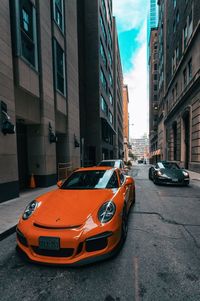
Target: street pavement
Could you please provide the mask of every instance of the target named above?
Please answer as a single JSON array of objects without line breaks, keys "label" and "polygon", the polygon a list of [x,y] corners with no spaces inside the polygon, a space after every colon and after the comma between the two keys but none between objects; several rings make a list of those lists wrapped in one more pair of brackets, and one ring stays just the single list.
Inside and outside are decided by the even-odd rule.
[{"label": "street pavement", "polygon": [[[19,219],[19,218],[27,205],[38,196],[39,196],[51,190],[57,189],[57,185],[55,185],[50,187],[44,188],[40,188],[30,189],[24,192],[21,192],[19,197],[2,203],[0,203],[0,240],[1,240],[7,236],[15,231],[15,227]],[[190,173],[191,183],[195,185],[200,185],[200,173],[199,173],[188,171]],[[140,166],[135,163],[132,168],[134,169],[135,167]],[[144,167],[148,168],[149,166],[144,165]]]},{"label": "street pavement", "polygon": [[189,187],[176,187],[155,185],[148,178],[148,165],[134,165],[130,173],[135,178],[136,186],[136,204],[130,210],[127,239],[120,253],[109,260],[80,268],[54,267],[28,263],[18,256],[15,251],[16,241],[16,236],[13,234],[3,239],[0,243],[0,301],[16,300],[45,301],[117,301],[200,301],[200,182],[196,178],[192,179]]}]

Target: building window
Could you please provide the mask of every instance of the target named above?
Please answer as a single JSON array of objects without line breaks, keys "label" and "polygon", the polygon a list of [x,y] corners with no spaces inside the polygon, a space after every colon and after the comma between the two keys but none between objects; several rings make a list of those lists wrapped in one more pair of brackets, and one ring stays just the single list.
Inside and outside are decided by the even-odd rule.
[{"label": "building window", "polygon": [[190,61],[188,63],[188,80],[190,81],[192,78],[192,59],[190,59]]},{"label": "building window", "polygon": [[100,77],[101,83],[105,90],[106,92],[107,90],[107,82],[104,74],[101,68],[100,73]]},{"label": "building window", "polygon": [[112,125],[113,123],[113,116],[111,112],[109,110],[109,120]]},{"label": "building window", "polygon": [[28,61],[31,65],[37,69],[38,69],[37,56],[37,46],[36,25],[36,16],[35,9],[30,1],[19,1],[20,15],[20,32],[21,42],[20,53],[22,57]]},{"label": "building window", "polygon": [[100,17],[100,21],[101,31],[102,31],[105,42],[106,44],[107,42],[107,37],[105,28],[103,20],[101,14]]},{"label": "building window", "polygon": [[191,10],[189,15],[188,18],[188,37],[189,39],[191,35],[193,30],[193,25],[192,14],[192,10]]},{"label": "building window", "polygon": [[103,96],[101,96],[101,108],[103,112],[107,115],[108,115],[108,106]]},{"label": "building window", "polygon": [[175,99],[177,99],[178,95],[178,84],[176,82],[175,87]]},{"label": "building window", "polygon": [[154,85],[154,91],[157,91],[157,85]]},{"label": "building window", "polygon": [[176,7],[176,0],[173,0],[173,6],[175,10]]},{"label": "building window", "polygon": [[113,105],[113,97],[111,93],[112,92],[109,92],[109,96],[110,104]]},{"label": "building window", "polygon": [[65,95],[65,65],[64,52],[63,50],[56,40],[54,40],[54,51],[55,69],[55,79],[56,89],[64,95]]},{"label": "building window", "polygon": [[112,65],[112,57],[109,47],[108,49],[108,57],[111,67]]},{"label": "building window", "polygon": [[187,24],[186,24],[183,30],[183,50],[186,48],[187,44]]},{"label": "building window", "polygon": [[105,66],[107,69],[107,61],[105,51],[102,43],[100,40],[100,53]]},{"label": "building window", "polygon": [[157,70],[157,64],[154,64],[154,70]]},{"label": "building window", "polygon": [[154,80],[157,80],[157,74],[154,74]]},{"label": "building window", "polygon": [[59,28],[63,31],[64,31],[64,22],[63,5],[63,0],[55,0],[53,1],[54,11],[54,19]]},{"label": "building window", "polygon": [[177,47],[175,51],[176,65],[178,64],[179,58],[179,47]]},{"label": "building window", "polygon": [[110,29],[108,29],[108,41],[110,45],[111,49],[112,47],[112,39],[110,31]]},{"label": "building window", "polygon": [[105,0],[102,0],[101,3],[102,3],[102,7],[103,13],[105,17],[106,20],[107,15],[106,11]]},{"label": "building window", "polygon": [[111,74],[109,72],[109,78],[110,86],[112,87],[113,86],[113,82]]},{"label": "building window", "polygon": [[187,84],[187,76],[186,67],[183,72],[183,82],[184,88]]},{"label": "building window", "polygon": [[180,17],[179,15],[179,11],[177,11],[176,14],[176,27],[178,25]]}]

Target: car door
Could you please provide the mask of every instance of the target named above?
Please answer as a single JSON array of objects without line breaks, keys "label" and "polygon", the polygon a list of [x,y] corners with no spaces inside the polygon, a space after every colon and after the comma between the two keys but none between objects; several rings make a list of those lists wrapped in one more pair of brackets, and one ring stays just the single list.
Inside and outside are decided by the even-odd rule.
[{"label": "car door", "polygon": [[126,185],[126,176],[122,173],[124,172],[119,171],[119,176],[120,184],[123,194],[124,201],[126,205],[127,211],[127,213],[129,209],[131,204],[132,199],[131,196],[132,192],[131,187],[131,185]]}]

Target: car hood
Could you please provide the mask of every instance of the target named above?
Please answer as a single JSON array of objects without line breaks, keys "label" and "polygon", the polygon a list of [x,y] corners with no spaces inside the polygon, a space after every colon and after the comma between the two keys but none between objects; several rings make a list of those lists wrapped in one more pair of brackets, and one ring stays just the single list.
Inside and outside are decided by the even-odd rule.
[{"label": "car hood", "polygon": [[38,224],[41,226],[60,228],[61,227],[77,227],[81,226],[94,211],[94,210],[99,208],[105,201],[109,200],[113,197],[117,190],[66,190],[58,189],[54,191],[46,194],[36,199],[39,203],[39,206],[36,210],[33,216],[33,222]]},{"label": "car hood", "polygon": [[179,169],[175,170],[176,169],[170,169],[165,168],[161,169],[161,171],[162,173],[167,175],[168,177],[172,178],[176,178],[180,179],[184,178],[183,172],[184,171],[180,169],[179,171]]}]

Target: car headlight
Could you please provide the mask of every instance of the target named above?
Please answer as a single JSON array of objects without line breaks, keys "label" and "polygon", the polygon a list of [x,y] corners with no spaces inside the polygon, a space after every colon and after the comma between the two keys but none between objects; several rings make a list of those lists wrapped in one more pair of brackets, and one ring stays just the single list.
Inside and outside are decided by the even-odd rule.
[{"label": "car headlight", "polygon": [[26,220],[30,217],[37,207],[38,205],[38,201],[37,203],[34,199],[33,201],[29,203],[29,204],[26,208],[22,216],[23,219]]},{"label": "car headlight", "polygon": [[162,176],[162,175],[161,171],[157,171],[157,175]]},{"label": "car headlight", "polygon": [[101,207],[98,212],[98,218],[101,223],[105,223],[111,220],[114,215],[116,210],[116,206],[115,205],[112,201],[107,201],[109,202],[104,203]]},{"label": "car headlight", "polygon": [[189,173],[185,171],[182,171],[184,176],[188,177],[189,175]]}]

